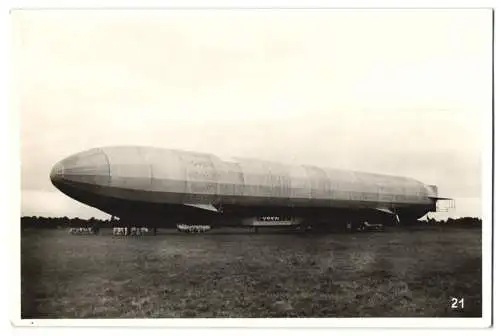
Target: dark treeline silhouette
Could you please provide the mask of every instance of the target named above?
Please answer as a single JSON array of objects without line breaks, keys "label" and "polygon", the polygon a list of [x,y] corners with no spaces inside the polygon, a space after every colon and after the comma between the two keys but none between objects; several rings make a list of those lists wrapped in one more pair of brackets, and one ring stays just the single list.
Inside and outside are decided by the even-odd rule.
[{"label": "dark treeline silhouette", "polygon": [[112,228],[113,226],[117,226],[117,220],[113,221],[109,220],[103,220],[97,219],[93,217],[89,219],[82,219],[77,217],[73,218],[63,217],[52,217],[30,216],[22,216],[21,219],[21,228],[24,229],[38,228],[42,229],[81,228],[91,228],[95,227],[104,228]]},{"label": "dark treeline silhouette", "polygon": [[439,221],[431,218],[424,221],[421,221],[421,224],[434,225],[444,226],[463,227],[473,227],[478,228],[482,227],[482,219],[474,217],[462,217],[460,218],[449,218],[445,220],[439,220]]},{"label": "dark treeline silhouette", "polygon": [[[114,226],[119,226],[119,220],[113,220],[115,221],[97,219],[93,217],[88,219],[60,217],[23,216],[25,217],[21,217],[21,229],[32,229],[36,228],[43,229],[50,229],[77,228],[81,227],[88,228],[111,228]],[[482,220],[480,218],[468,217],[463,217],[461,218],[449,218],[445,220],[428,219],[419,221],[413,225],[428,225],[444,227],[456,227],[481,228],[482,224]]]}]

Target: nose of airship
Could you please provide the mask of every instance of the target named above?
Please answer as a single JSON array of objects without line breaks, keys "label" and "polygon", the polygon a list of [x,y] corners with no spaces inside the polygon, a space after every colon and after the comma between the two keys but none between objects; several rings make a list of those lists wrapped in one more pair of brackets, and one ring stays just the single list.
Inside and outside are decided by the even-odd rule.
[{"label": "nose of airship", "polygon": [[87,151],[78,153],[68,157],[55,164],[50,173],[50,179],[55,186],[59,188],[61,184],[68,184],[83,183],[87,185],[106,185],[109,181],[109,165],[107,155],[100,149],[92,149]]},{"label": "nose of airship", "polygon": [[50,178],[52,182],[54,184],[64,179],[64,166],[61,161],[53,167],[50,173]]}]

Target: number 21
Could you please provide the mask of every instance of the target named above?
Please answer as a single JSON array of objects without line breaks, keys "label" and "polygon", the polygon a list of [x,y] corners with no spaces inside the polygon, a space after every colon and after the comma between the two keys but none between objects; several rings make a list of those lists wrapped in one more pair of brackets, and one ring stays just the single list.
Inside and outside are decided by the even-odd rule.
[{"label": "number 21", "polygon": [[463,309],[464,307],[464,298],[458,298],[452,297],[451,302],[451,308],[454,309],[459,309],[459,308]]}]

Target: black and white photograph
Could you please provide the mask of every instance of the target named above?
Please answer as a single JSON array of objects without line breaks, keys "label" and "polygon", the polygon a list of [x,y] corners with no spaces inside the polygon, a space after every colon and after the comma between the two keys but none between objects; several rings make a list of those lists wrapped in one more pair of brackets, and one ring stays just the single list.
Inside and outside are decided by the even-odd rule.
[{"label": "black and white photograph", "polygon": [[80,325],[134,323],[138,325],[232,325],[256,325],[261,321],[310,326],[317,319],[325,326],[369,326],[381,320],[361,318],[400,318],[412,325],[489,326],[491,321],[493,9],[211,9],[110,10],[19,9],[11,11],[11,115],[19,121],[20,212],[18,232],[14,240],[19,242],[19,325],[60,325],[76,319]]}]

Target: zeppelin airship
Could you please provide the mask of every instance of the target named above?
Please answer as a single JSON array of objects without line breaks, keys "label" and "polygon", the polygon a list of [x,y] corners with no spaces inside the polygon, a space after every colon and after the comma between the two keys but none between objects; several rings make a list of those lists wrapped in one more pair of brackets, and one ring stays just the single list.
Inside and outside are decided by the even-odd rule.
[{"label": "zeppelin airship", "polygon": [[425,215],[436,210],[436,203],[439,199],[436,186],[428,185],[411,178],[319,167],[312,165],[290,165],[254,159],[238,158],[223,160],[211,154],[159,148],[132,146],[115,146],[90,149],[70,156],[55,164],[49,176],[53,185],[69,197],[116,217],[129,226],[174,227],[180,224],[220,226],[245,226],[286,225],[309,228],[314,227],[385,220],[391,223],[410,223]]}]

